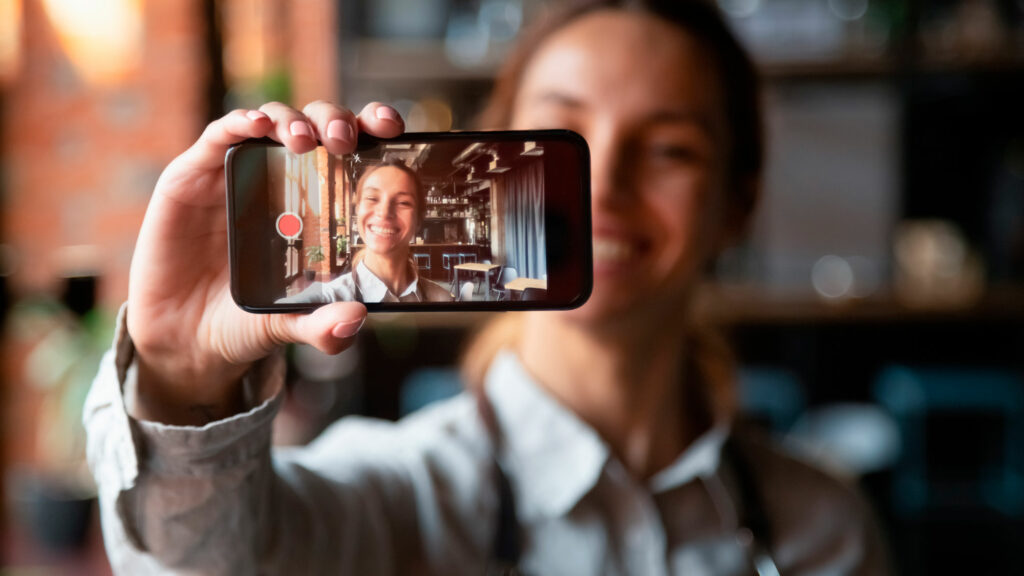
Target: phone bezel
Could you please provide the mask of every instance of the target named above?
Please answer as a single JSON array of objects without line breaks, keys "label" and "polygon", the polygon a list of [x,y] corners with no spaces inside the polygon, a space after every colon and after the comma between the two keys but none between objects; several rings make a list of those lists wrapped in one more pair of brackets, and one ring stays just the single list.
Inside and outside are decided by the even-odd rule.
[{"label": "phone bezel", "polygon": [[[569,130],[518,130],[514,131],[470,131],[406,133],[394,138],[384,139],[361,134],[355,152],[385,143],[433,142],[458,139],[493,142],[554,140],[573,144],[579,170],[576,189],[560,189],[556,195],[545,191],[545,249],[549,255],[557,253],[556,241],[564,240],[574,254],[563,260],[564,266],[548,269],[549,282],[563,282],[570,280],[574,289],[565,290],[562,298],[539,301],[509,300],[505,301],[395,302],[363,303],[370,312],[414,312],[563,310],[579,307],[590,297],[593,285],[590,196],[590,167],[589,148],[581,135]],[[249,302],[241,287],[239,249],[242,244],[236,224],[239,205],[235,197],[235,158],[244,151],[254,148],[281,147],[282,143],[266,138],[245,140],[229,148],[225,157],[225,167],[230,285],[232,297],[240,308],[252,313],[284,313],[309,312],[325,304],[256,304]]]}]

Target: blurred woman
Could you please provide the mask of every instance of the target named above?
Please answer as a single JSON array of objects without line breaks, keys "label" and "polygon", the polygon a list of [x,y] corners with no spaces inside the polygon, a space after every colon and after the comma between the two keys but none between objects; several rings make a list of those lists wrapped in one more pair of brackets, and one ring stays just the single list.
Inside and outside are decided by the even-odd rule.
[{"label": "blurred woman", "polygon": [[418,302],[451,300],[452,296],[446,289],[428,279],[419,277],[417,267],[410,254],[410,244],[423,221],[426,201],[424,188],[416,172],[400,161],[371,166],[357,180],[355,198],[358,233],[365,245],[353,258],[352,270],[325,284],[315,282],[298,294],[278,300],[279,303],[318,303],[352,301],[361,302]]},{"label": "blurred woman", "polygon": [[[299,112],[278,104],[233,113],[213,124],[195,147],[167,169],[139,239],[125,323],[113,358],[95,383],[87,412],[92,464],[99,482],[107,546],[114,565],[122,572],[190,570],[217,573],[481,574],[485,572],[555,574],[885,574],[881,548],[870,514],[853,489],[737,430],[733,423],[732,378],[719,348],[695,329],[690,303],[702,269],[744,230],[757,194],[762,157],[756,74],[713,6],[699,1],[593,1],[564,6],[524,37],[503,68],[486,119],[489,127],[576,129],[591,147],[594,262],[594,296],[579,310],[522,314],[490,327],[466,356],[471,391],[395,424],[345,418],[304,449],[270,452],[270,423],[280,402],[283,361],[273,350],[282,342],[305,342],[331,353],[346,347],[364,318],[358,304],[331,304],[307,316],[245,316],[230,302],[225,279],[211,273],[183,279],[179,291],[160,283],[177,263],[161,261],[186,251],[159,249],[176,237],[165,226],[193,204],[158,200],[199,194],[209,207],[223,202],[220,190],[195,190],[179,184],[218,174],[224,146],[245,137],[272,135],[297,152],[313,147],[315,133],[337,152],[351,151],[356,128],[387,138],[403,128],[393,109],[372,103],[359,116],[321,101]],[[213,299],[190,300],[197,285],[214,293]],[[217,258],[227,250],[209,249],[204,257]],[[126,410],[121,389],[132,392]]]}]

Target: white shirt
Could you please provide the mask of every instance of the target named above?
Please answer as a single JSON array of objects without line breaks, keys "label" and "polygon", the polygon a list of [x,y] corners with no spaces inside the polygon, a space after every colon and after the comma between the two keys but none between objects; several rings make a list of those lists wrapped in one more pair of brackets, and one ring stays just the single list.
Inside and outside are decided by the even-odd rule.
[{"label": "white shirt", "polygon": [[[281,402],[284,362],[279,354],[255,366],[243,382],[253,407],[246,412],[196,429],[136,420],[124,408],[136,383],[133,349],[123,325],[123,311],[114,351],[106,357],[89,396],[85,413],[89,461],[98,483],[104,536],[109,557],[117,574],[482,574],[491,556],[498,507],[491,443],[470,394],[431,406],[397,423],[350,417],[337,422],[307,448],[271,450],[271,422]],[[728,494],[729,478],[719,462],[726,429],[714,428],[699,439],[675,462],[648,482],[634,481],[597,433],[538,386],[509,351],[495,358],[485,384],[503,440],[502,460],[508,470],[524,540],[521,567],[525,574],[574,575],[750,575],[745,551],[736,540],[735,514]],[[873,575],[886,573],[879,539],[870,514],[854,489],[764,446],[751,453],[777,543],[773,553],[783,575]]]},{"label": "white shirt", "polygon": [[371,303],[386,302],[410,302],[451,300],[451,294],[436,284],[426,279],[420,279],[413,266],[413,281],[399,294],[393,293],[386,284],[368,268],[362,260],[356,266],[355,273],[350,272],[343,274],[327,283],[315,282],[299,293],[276,301],[276,303],[321,303],[355,301]]}]

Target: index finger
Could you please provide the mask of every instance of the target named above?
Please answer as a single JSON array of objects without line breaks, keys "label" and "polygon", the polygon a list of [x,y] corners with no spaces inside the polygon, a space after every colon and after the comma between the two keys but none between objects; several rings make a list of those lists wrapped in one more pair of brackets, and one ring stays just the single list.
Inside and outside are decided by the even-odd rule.
[{"label": "index finger", "polygon": [[267,136],[274,124],[266,113],[256,110],[236,109],[208,125],[199,138],[180,158],[194,168],[208,170],[223,168],[225,155],[231,146],[247,139]]}]

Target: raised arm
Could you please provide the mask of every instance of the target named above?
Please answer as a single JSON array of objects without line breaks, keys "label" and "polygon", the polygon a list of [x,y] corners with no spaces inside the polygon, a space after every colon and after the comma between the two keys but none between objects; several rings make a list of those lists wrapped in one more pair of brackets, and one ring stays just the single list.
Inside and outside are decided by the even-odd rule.
[{"label": "raised arm", "polygon": [[[397,558],[409,555],[418,540],[408,532],[416,517],[408,467],[383,465],[384,474],[368,459],[351,465],[345,483],[316,468],[329,457],[309,459],[271,458],[271,423],[279,405],[284,371],[279,345],[301,341],[333,354],[347,347],[364,320],[365,308],[359,303],[333,303],[309,315],[252,315],[238,309],[229,295],[223,161],[227,147],[246,138],[270,136],[300,154],[313,148],[319,139],[333,153],[351,152],[360,130],[384,137],[397,135],[404,129],[400,117],[388,107],[371,103],[359,115],[320,101],[300,112],[279,104],[235,111],[209,125],[197,143],[170,164],[158,182],[145,218],[132,263],[128,304],[122,312],[115,349],[108,355],[90,393],[85,412],[89,458],[99,488],[104,537],[112,564],[118,574],[394,573]],[[404,514],[411,522],[392,524]]]},{"label": "raised arm", "polygon": [[309,314],[248,314],[237,307],[230,296],[224,182],[224,155],[230,146],[247,138],[268,136],[285,144],[292,152],[303,153],[315,148],[318,139],[334,154],[352,152],[360,130],[383,138],[398,135],[404,129],[400,118],[391,107],[370,103],[357,117],[347,110],[324,102],[312,103],[302,113],[280,103],[270,103],[257,110],[237,110],[210,124],[196,143],[169,165],[159,179],[146,214],[131,264],[127,325],[138,354],[139,382],[136,416],[171,424],[201,424],[237,413],[242,405],[240,379],[251,364],[286,342],[304,342],[330,354],[345,349],[365,318],[365,307],[352,303],[334,303]]}]

